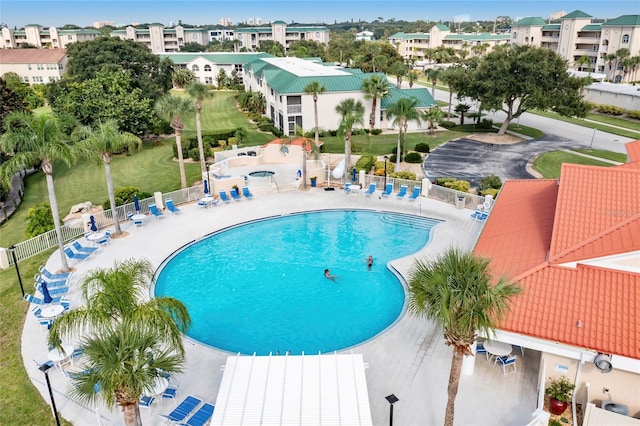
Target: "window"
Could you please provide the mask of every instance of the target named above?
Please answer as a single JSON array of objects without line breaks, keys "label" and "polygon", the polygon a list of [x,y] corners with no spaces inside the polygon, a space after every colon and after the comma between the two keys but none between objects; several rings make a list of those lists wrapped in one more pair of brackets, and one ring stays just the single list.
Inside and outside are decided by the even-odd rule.
[{"label": "window", "polygon": [[193,41],[197,41],[197,34],[192,34],[192,39]]},{"label": "window", "polygon": [[32,70],[32,65],[30,64],[28,64],[28,70]]},{"label": "window", "polygon": [[211,72],[211,66],[207,64],[207,65],[204,66],[204,71],[207,72]]},{"label": "window", "polygon": [[30,77],[27,76],[23,77],[24,84],[25,83],[29,83],[29,78]]},{"label": "window", "polygon": [[[213,78],[211,77],[205,77],[205,84],[210,85],[214,84],[213,83]],[[206,66],[205,69],[206,71]]]},{"label": "window", "polygon": [[517,32],[514,32],[512,36],[512,37],[514,40],[517,39]]},{"label": "window", "polygon": [[622,43],[629,43],[629,36],[630,35],[626,34],[624,35],[623,35],[622,39]]},{"label": "window", "polygon": [[44,70],[44,64],[37,64],[37,70]]},{"label": "window", "polygon": [[527,37],[525,37],[524,40],[525,43],[529,43],[529,38]]},{"label": "window", "polygon": [[68,40],[72,40],[72,35],[69,35],[67,36]]},{"label": "window", "polygon": [[63,64],[58,64],[58,68],[59,70],[63,70]]},{"label": "window", "polygon": [[192,71],[195,72],[199,72],[199,66],[194,64],[193,66],[192,64]]},{"label": "window", "polygon": [[320,38],[320,33],[318,32],[316,32],[316,38],[320,39],[318,38]]}]

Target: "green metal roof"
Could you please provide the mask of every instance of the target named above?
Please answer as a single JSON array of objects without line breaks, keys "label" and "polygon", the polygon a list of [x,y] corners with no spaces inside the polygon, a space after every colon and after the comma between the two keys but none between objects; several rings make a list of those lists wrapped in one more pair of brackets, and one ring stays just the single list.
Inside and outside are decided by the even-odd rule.
[{"label": "green metal roof", "polygon": [[513,26],[542,26],[546,25],[546,21],[543,18],[539,17],[526,17],[516,22]]},{"label": "green metal roof", "polygon": [[257,53],[216,53],[197,52],[193,53],[161,53],[157,55],[161,58],[168,58],[177,64],[186,64],[193,61],[195,59],[201,57],[208,60],[213,63],[218,64],[246,64],[261,57],[271,57],[273,56],[263,52]]},{"label": "green metal roof", "polygon": [[75,29],[71,30],[61,30],[58,32],[62,35],[77,34],[95,34],[97,35],[102,34],[98,31],[93,29]]},{"label": "green metal roof", "polygon": [[602,26],[640,26],[640,15],[623,15],[619,17],[611,20],[607,22],[602,24]]},{"label": "green metal roof", "polygon": [[602,24],[587,24],[589,25],[585,25],[581,30],[582,31],[601,31]]},{"label": "green metal roof", "polygon": [[285,22],[281,20],[275,20],[277,21],[273,21],[272,24],[282,24],[286,25],[286,22]]},{"label": "green metal roof", "polygon": [[430,39],[430,35],[427,33],[410,33],[398,32],[389,37],[389,39],[401,39],[405,40],[420,39]]},{"label": "green metal roof", "polygon": [[566,19],[585,18],[592,18],[592,16],[585,13],[579,10],[576,10],[562,17],[561,19]]},{"label": "green metal roof", "polygon": [[389,90],[389,95],[381,99],[381,110],[386,110],[388,106],[404,98],[414,98],[418,100],[416,107],[419,108],[428,108],[436,105],[435,101],[431,95],[428,89],[423,87],[419,88],[401,89],[397,89],[394,85],[390,85]]},{"label": "green metal roof", "polygon": [[436,27],[436,28],[442,31],[450,31],[450,28],[443,24],[438,24],[434,26]]},{"label": "green metal roof", "polygon": [[479,34],[450,34],[445,36],[443,40],[455,40],[476,41],[499,40],[510,40],[510,34],[499,34],[481,33]]},{"label": "green metal roof", "polygon": [[330,30],[326,27],[316,26],[304,27],[292,26],[288,26],[286,29],[287,32],[303,32],[320,31],[324,32]]},{"label": "green metal roof", "polygon": [[561,24],[547,24],[549,25],[544,25],[542,28],[542,30],[551,31],[559,31],[561,28]]},{"label": "green metal roof", "polygon": [[150,34],[150,30],[148,29],[135,29],[135,33],[138,34]]},{"label": "green metal roof", "polygon": [[184,28],[184,32],[200,32],[207,31],[206,29],[202,28]]},{"label": "green metal roof", "polygon": [[273,28],[269,27],[249,27],[247,28],[239,28],[235,29],[235,33],[271,33]]}]

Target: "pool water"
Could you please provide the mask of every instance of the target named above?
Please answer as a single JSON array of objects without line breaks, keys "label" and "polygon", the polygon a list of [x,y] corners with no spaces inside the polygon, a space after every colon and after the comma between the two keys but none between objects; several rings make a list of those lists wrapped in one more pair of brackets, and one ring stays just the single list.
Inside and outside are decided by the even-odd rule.
[{"label": "pool water", "polygon": [[[383,331],[397,319],[402,312],[405,296],[402,285],[386,265],[388,261],[416,252],[428,242],[431,228],[440,222],[434,219],[382,212],[332,210],[289,215],[252,222],[221,231],[189,245],[165,262],[158,274],[154,291],[156,296],[170,296],[181,300],[187,307],[194,322],[187,333],[191,338],[219,349],[235,353],[264,355],[289,352],[293,354],[327,352],[347,348],[367,340]],[[334,282],[324,277],[325,267],[338,277]],[[374,266],[369,269],[366,262],[368,255],[374,256]]]},{"label": "pool water", "polygon": [[249,176],[254,177],[269,177],[274,175],[276,173],[272,171],[254,171],[256,172],[251,172],[250,171]]}]

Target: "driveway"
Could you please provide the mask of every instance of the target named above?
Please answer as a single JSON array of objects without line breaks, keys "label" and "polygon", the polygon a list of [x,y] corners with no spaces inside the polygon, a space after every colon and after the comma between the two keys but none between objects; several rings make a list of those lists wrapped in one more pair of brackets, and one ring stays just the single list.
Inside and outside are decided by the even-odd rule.
[{"label": "driveway", "polygon": [[507,145],[495,145],[463,138],[450,141],[434,149],[423,162],[423,169],[426,176],[432,180],[439,177],[454,177],[469,181],[472,186],[477,186],[482,178],[492,174],[500,177],[503,182],[508,179],[528,179],[535,178],[526,171],[527,164],[540,154],[550,151],[575,147],[588,147],[572,140],[553,135],[546,135],[540,138]]}]

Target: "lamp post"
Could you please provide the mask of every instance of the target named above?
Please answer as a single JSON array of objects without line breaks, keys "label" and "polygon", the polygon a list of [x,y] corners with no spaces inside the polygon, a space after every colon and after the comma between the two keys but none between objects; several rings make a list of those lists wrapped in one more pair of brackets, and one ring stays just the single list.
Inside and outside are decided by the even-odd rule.
[{"label": "lamp post", "polygon": [[15,245],[13,245],[9,247],[9,249],[11,253],[13,261],[16,271],[23,298],[24,298],[25,294],[23,284],[22,282],[17,259],[15,252]]},{"label": "lamp post", "polygon": [[60,426],[60,422],[57,411],[54,398],[53,392],[51,386],[50,380],[48,375],[48,371],[51,367],[51,365],[47,363],[39,365],[39,369],[44,373],[47,386],[50,397],[53,412],[56,422],[56,426]]},{"label": "lamp post", "polygon": [[387,164],[388,156],[384,156],[384,188],[386,188],[387,180]]},{"label": "lamp post", "polygon": [[399,400],[393,393],[389,395],[384,398],[389,402],[390,406],[390,415],[389,426],[393,426],[393,407],[395,402],[399,401]]}]

